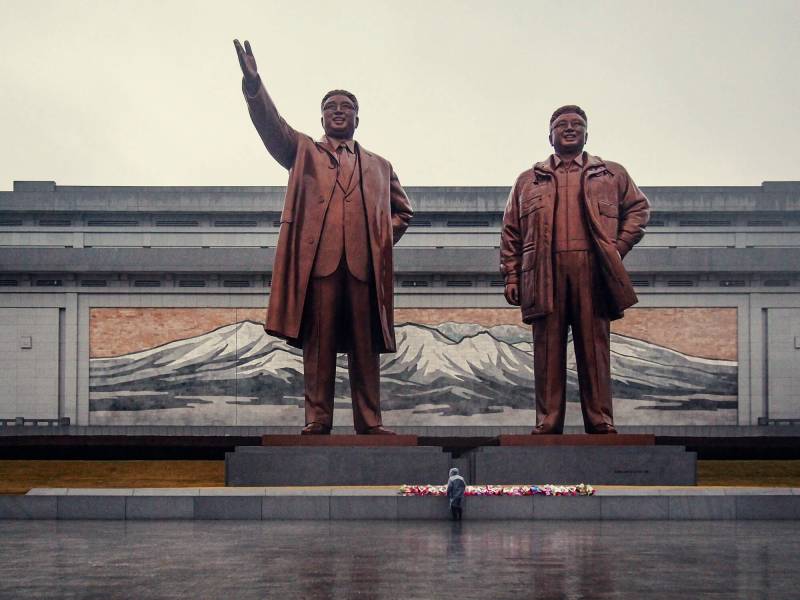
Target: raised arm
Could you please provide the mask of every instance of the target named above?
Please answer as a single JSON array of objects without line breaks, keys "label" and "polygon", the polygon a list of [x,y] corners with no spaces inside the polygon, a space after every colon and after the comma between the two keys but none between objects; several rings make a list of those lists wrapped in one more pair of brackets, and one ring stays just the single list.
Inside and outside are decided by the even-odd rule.
[{"label": "raised arm", "polygon": [[234,44],[243,76],[243,91],[248,107],[251,118],[266,148],[276,161],[288,170],[292,167],[297,150],[298,140],[298,133],[281,117],[261,80],[249,41],[245,40],[243,48],[238,40],[234,40]]}]

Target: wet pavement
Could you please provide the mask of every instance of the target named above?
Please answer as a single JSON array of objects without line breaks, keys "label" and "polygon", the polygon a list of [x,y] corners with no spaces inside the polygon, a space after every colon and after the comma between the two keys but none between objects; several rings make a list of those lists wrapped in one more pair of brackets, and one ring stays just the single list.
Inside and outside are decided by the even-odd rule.
[{"label": "wet pavement", "polygon": [[258,598],[348,599],[515,598],[569,599],[586,598],[797,598],[800,581],[800,522],[402,522],[174,522],[0,521],[0,598],[224,598],[228,600]]}]

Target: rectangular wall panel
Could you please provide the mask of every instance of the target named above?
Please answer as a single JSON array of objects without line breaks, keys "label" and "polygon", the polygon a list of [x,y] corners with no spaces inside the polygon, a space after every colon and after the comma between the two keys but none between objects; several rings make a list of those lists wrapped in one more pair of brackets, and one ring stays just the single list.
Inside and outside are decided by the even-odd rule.
[{"label": "rectangular wall panel", "polygon": [[0,308],[0,418],[58,418],[59,342],[59,317],[57,308]]},{"label": "rectangular wall panel", "polygon": [[768,309],[767,355],[768,391],[768,414],[771,419],[800,419],[800,308],[783,308],[779,309]]}]

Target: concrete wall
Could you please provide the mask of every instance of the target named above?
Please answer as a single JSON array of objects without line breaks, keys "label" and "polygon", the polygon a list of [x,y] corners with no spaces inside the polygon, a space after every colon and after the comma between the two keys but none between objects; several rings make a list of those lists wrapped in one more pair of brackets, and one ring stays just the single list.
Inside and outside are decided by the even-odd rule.
[{"label": "concrete wall", "polygon": [[[93,309],[149,308],[244,309],[263,310],[268,301],[271,268],[283,188],[142,188],[58,186],[51,182],[17,182],[13,192],[0,192],[0,317],[3,323],[2,338],[13,346],[23,334],[5,323],[43,324],[55,353],[40,384],[55,378],[57,392],[37,391],[31,396],[1,394],[1,415],[32,417],[43,413],[70,417],[73,423],[90,424],[90,328]],[[644,240],[625,260],[641,298],[638,307],[658,309],[727,309],[736,311],[737,391],[735,423],[756,424],[759,418],[800,418],[800,402],[793,393],[800,351],[794,348],[800,305],[800,182],[767,182],[759,187],[644,188],[653,203],[652,223]],[[508,192],[507,188],[407,188],[416,208],[415,222],[396,250],[396,305],[399,309],[504,310],[498,267],[499,223]],[[11,350],[3,350],[0,385],[10,391],[12,371],[26,381],[31,379]],[[52,317],[38,319],[32,308]]]}]

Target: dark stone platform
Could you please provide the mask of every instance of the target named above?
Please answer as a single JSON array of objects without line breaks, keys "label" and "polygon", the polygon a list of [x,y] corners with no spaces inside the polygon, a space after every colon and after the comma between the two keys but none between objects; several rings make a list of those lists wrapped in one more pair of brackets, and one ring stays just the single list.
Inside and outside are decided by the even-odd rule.
[{"label": "dark stone platform", "polygon": [[412,446],[412,436],[288,436],[264,436],[263,443],[275,442],[264,446],[240,446],[226,454],[225,479],[227,486],[293,486],[436,484],[446,481],[449,468],[457,466],[470,484],[565,484],[588,483],[594,485],[696,485],[696,454],[680,446],[657,446],[652,435],[501,436],[488,442],[484,439],[471,444],[467,438],[460,441],[420,439]]},{"label": "dark stone platform", "polygon": [[488,447],[475,450],[470,467],[471,482],[482,484],[520,484],[527,483],[544,484],[548,483],[563,484],[588,483],[594,485],[676,486],[685,485],[696,485],[696,454],[678,446],[613,446],[599,445],[566,446]]},{"label": "dark stone platform", "polygon": [[[271,426],[72,426],[66,427],[0,426],[0,459],[97,460],[221,460],[238,446],[260,446],[264,434],[290,434],[297,438],[299,427]],[[697,453],[699,460],[777,460],[800,459],[800,426],[789,425],[771,426],[620,426],[618,436],[585,436],[583,428],[566,427],[563,439],[572,437],[611,438],[632,435],[654,435],[656,446],[680,446]],[[400,435],[418,435],[418,446],[439,446],[456,456],[461,452],[479,447],[500,445],[500,438],[513,435],[519,439],[530,439],[530,426],[412,426],[392,428]],[[335,428],[330,437],[338,438],[353,431],[350,427]]]},{"label": "dark stone platform", "polygon": [[262,446],[279,447],[408,447],[418,446],[418,436],[414,435],[298,435],[263,435],[261,439]]},{"label": "dark stone platform", "polygon": [[329,445],[325,446],[285,446],[237,447],[233,453],[226,453],[225,466],[225,482],[227,486],[293,486],[344,485],[377,485],[422,484],[446,480],[451,456],[438,447],[356,446],[348,447]]},{"label": "dark stone platform", "polygon": [[506,434],[498,436],[499,446],[523,446],[527,447],[540,446],[654,446],[656,442],[655,434],[623,434],[601,435],[569,434],[557,435],[553,434],[533,435],[511,435]]}]

